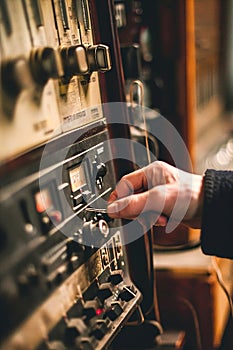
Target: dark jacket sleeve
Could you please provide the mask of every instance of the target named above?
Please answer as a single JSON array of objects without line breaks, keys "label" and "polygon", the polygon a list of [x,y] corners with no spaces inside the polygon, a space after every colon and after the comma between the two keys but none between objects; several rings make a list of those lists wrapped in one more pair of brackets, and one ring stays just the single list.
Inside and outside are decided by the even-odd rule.
[{"label": "dark jacket sleeve", "polygon": [[204,203],[202,221],[201,244],[203,252],[209,255],[215,255],[220,257],[233,259],[233,171],[225,171],[207,170],[204,179]]}]

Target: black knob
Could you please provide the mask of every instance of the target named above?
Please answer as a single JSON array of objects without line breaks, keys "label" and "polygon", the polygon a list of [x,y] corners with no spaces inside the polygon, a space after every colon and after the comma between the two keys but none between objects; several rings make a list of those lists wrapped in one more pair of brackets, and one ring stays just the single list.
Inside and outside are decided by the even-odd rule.
[{"label": "black knob", "polygon": [[80,45],[75,46],[65,47],[61,49],[61,54],[66,76],[80,75],[84,75],[88,73],[89,73],[89,67],[88,63],[86,50],[84,46]]},{"label": "black knob", "polygon": [[33,85],[33,81],[28,62],[25,57],[20,56],[14,59],[5,61],[1,64],[2,85],[4,89],[9,95],[13,96],[17,96],[21,91],[25,89],[29,89]]},{"label": "black knob", "polygon": [[106,165],[103,163],[101,163],[97,165],[97,171],[96,178],[102,177],[100,178],[102,178],[106,175],[107,171]]},{"label": "black knob", "polygon": [[43,47],[41,48],[37,48],[32,50],[30,57],[30,62],[32,74],[36,82],[42,85],[47,83],[48,79],[52,78],[54,79],[61,78],[64,74],[61,57],[59,51],[51,47]]}]

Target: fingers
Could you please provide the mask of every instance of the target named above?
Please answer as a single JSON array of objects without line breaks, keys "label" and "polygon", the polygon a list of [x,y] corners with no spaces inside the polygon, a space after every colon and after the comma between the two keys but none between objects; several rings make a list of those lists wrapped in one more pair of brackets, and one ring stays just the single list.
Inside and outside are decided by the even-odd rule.
[{"label": "fingers", "polygon": [[166,178],[164,175],[166,171],[170,174],[171,170],[166,170],[166,168],[163,164],[163,162],[155,161],[150,165],[138,170],[126,175],[121,179],[117,185],[115,190],[111,194],[109,198],[109,202],[113,202],[117,199],[125,197],[133,194],[142,192],[152,187],[165,184],[166,182]]},{"label": "fingers", "polygon": [[107,211],[109,216],[114,218],[118,218],[133,219],[140,215],[144,209],[146,202],[147,204],[148,196],[148,191],[147,191],[140,194],[134,195],[130,195],[126,197],[118,199],[108,205]]},{"label": "fingers", "polygon": [[122,178],[116,186],[115,190],[111,193],[109,199],[109,203],[114,201],[117,199],[125,197],[133,194],[138,192],[145,191],[147,188],[147,181],[144,170],[140,169],[123,177]]},{"label": "fingers", "polygon": [[165,191],[165,186],[159,186],[153,189],[137,194],[129,195],[129,196],[118,199],[113,202],[109,203],[107,210],[110,217],[117,218],[133,219],[146,212],[150,211],[155,212],[157,216],[163,212],[165,201],[166,194]]}]

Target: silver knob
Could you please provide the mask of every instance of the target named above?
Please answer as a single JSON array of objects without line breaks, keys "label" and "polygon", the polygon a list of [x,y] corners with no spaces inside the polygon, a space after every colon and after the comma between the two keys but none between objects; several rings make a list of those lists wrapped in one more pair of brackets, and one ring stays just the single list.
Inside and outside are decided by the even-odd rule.
[{"label": "silver knob", "polygon": [[65,71],[65,75],[69,77],[75,75],[84,75],[88,73],[89,73],[89,67],[88,63],[86,50],[84,46],[80,45],[76,46],[64,47],[61,49],[61,53],[63,64]]}]

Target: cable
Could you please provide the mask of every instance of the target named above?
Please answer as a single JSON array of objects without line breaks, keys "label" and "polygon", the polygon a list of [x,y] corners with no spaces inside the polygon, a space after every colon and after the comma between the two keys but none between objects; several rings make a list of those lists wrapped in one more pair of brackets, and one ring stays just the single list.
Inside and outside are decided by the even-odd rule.
[{"label": "cable", "polygon": [[186,305],[191,312],[193,318],[194,326],[196,333],[196,343],[197,347],[196,350],[202,350],[201,340],[200,327],[198,319],[197,312],[192,303],[187,299],[183,297],[179,297],[178,300]]},{"label": "cable", "polygon": [[137,305],[137,307],[135,311],[137,310],[140,317],[138,320],[132,321],[127,321],[126,324],[128,326],[137,326],[143,324],[144,320],[145,320],[144,317],[143,313],[141,309],[140,305]]},{"label": "cable", "polygon": [[217,280],[219,284],[226,296],[229,304],[231,317],[233,317],[233,302],[230,294],[224,282],[223,278],[222,273],[218,265],[217,264],[215,257],[211,257],[213,258],[211,259],[213,267],[216,273],[217,279]]}]

